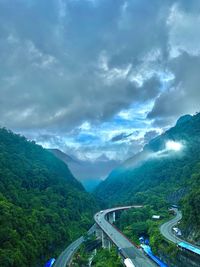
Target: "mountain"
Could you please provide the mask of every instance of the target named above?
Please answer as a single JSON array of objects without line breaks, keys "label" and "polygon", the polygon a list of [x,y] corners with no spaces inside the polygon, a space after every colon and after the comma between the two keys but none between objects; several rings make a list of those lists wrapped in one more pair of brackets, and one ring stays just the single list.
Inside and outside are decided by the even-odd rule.
[{"label": "mountain", "polygon": [[85,189],[89,192],[93,191],[106,176],[109,172],[119,164],[117,161],[113,160],[108,160],[105,156],[101,156],[101,157],[94,161],[86,160],[79,160],[75,158],[70,156],[58,149],[47,149],[57,157],[66,163],[69,167],[74,176],[81,182]]},{"label": "mountain", "polygon": [[43,266],[46,260],[51,257],[56,257],[64,247],[87,230],[90,226],[92,222],[92,218],[97,208],[96,202],[84,189],[80,182],[75,179],[65,164],[51,153],[32,142],[27,141],[24,137],[15,134],[5,129],[0,129],[0,241],[0,266],[9,267],[29,267]]},{"label": "mountain", "polygon": [[78,160],[73,158],[65,153],[58,149],[46,149],[49,151],[55,155],[55,156],[63,161],[68,165],[69,164],[80,164]]},{"label": "mountain", "polygon": [[113,170],[106,180],[99,185],[96,190],[95,195],[102,199],[107,200],[108,205],[112,205],[134,203],[143,203],[152,205],[158,208],[162,207],[168,203],[180,203],[183,213],[183,223],[188,232],[188,236],[193,236],[193,238],[200,241],[200,217],[199,213],[200,207],[200,113],[193,116],[187,115],[180,118],[177,122],[175,126],[159,136],[150,141],[139,154],[128,160],[118,168]]}]

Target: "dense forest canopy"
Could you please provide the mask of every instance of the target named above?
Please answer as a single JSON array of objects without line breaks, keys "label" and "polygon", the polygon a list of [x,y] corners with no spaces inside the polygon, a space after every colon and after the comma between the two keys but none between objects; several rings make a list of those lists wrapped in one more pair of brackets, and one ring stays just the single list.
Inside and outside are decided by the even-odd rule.
[{"label": "dense forest canopy", "polygon": [[66,165],[52,154],[33,142],[29,142],[25,138],[15,134],[5,129],[0,129],[0,266],[9,267],[41,266],[49,257],[56,256],[62,248],[75,238],[79,236],[91,226],[91,219],[96,209],[96,204],[93,198],[84,190],[82,186],[72,175]]}]

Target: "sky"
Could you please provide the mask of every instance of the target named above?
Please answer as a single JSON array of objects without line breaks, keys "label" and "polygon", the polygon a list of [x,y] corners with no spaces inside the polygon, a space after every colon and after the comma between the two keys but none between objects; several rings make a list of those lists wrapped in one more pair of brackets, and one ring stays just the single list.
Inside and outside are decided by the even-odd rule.
[{"label": "sky", "polygon": [[199,112],[200,108],[200,1],[194,0],[81,0],[0,0],[0,126],[8,128],[27,137],[48,148],[58,148],[77,159],[98,165],[99,161],[106,164],[106,172],[98,170],[97,175],[102,178],[116,165],[137,153],[152,138],[174,125],[177,119],[184,114]]}]

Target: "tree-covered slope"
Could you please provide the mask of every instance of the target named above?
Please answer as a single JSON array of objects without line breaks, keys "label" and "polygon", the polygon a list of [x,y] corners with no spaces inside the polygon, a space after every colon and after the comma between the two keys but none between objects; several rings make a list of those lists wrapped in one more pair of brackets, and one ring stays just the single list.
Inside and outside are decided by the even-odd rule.
[{"label": "tree-covered slope", "polygon": [[91,196],[85,191],[80,183],[74,178],[65,164],[49,152],[32,142],[28,142],[24,137],[20,137],[5,129],[0,129],[0,266],[9,267],[42,266],[46,259],[53,256],[57,256],[61,249],[73,239],[79,236],[90,226],[92,216],[95,211],[96,204]]},{"label": "tree-covered slope", "polygon": [[182,201],[181,205],[183,214],[182,226],[184,230],[184,235],[189,239],[187,240],[193,241],[200,245],[200,163],[199,163],[196,168],[192,176],[192,184],[190,192],[186,196]]},{"label": "tree-covered slope", "polygon": [[180,118],[175,126],[151,141],[146,145],[141,153],[128,160],[119,168],[114,170],[105,181],[100,184],[96,191],[97,196],[107,201],[109,205],[131,203],[144,203],[156,206],[161,207],[167,202],[176,203],[182,200],[182,207],[184,214],[184,222],[186,226],[192,219],[193,228],[200,227],[200,216],[198,211],[200,207],[200,113],[193,116],[188,115]]}]

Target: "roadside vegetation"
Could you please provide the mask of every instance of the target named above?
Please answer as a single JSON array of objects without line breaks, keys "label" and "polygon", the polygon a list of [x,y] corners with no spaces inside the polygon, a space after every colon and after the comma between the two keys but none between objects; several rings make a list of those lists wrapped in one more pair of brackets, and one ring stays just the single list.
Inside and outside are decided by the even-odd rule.
[{"label": "roadside vegetation", "polygon": [[90,228],[93,215],[98,208],[93,198],[86,192],[82,186],[73,176],[66,165],[49,152],[32,142],[28,142],[25,138],[4,129],[0,129],[0,266],[5,267],[28,267],[43,266],[48,259],[57,256],[61,250],[75,239],[81,236],[84,232]]},{"label": "roadside vegetation", "polygon": [[[99,198],[106,199],[108,206],[113,206],[137,203],[151,206],[156,211],[161,211],[167,207],[167,203],[180,204],[180,208],[183,213],[183,218],[180,227],[185,238],[194,243],[200,244],[200,158],[200,112],[193,116],[185,115],[178,120],[175,126],[150,141],[144,148],[147,153],[151,153],[150,157],[143,161],[136,168],[127,168],[126,163],[119,168],[112,171],[108,178],[97,187],[96,194]],[[145,219],[141,218],[141,222],[134,225],[136,232],[145,228],[151,229],[152,227],[148,225],[149,222],[144,223]],[[167,150],[166,145],[169,140],[180,145],[180,150]],[[140,159],[140,154],[128,160],[129,164],[134,163],[134,160]],[[130,232],[127,224],[125,231]]]},{"label": "roadside vegetation", "polygon": [[[117,220],[116,225],[135,245],[140,245],[139,238],[142,237],[149,240],[151,248],[154,254],[161,257],[165,257],[166,254],[171,259],[175,259],[178,251],[177,247],[173,244],[166,241],[160,232],[159,227],[161,224],[170,219],[173,215],[169,214],[167,207],[166,204],[164,208],[156,209],[150,206],[146,206],[140,209],[131,209],[126,211],[122,213],[119,219]],[[152,219],[152,215],[159,215],[161,219],[157,220]]]},{"label": "roadside vegetation", "polygon": [[89,267],[87,266],[96,267],[123,267],[122,263],[121,262],[121,258],[118,256],[116,247],[113,246],[110,250],[106,249],[103,249],[99,243],[95,247],[95,242],[96,242],[94,238],[90,238],[83,244],[82,244],[80,248],[75,254],[73,258],[73,260],[70,266],[71,267]]},{"label": "roadside vegetation", "polygon": [[117,251],[115,247],[111,247],[113,248],[109,251],[108,249],[102,249],[98,250],[96,256],[94,257],[92,266],[99,267],[121,267],[123,266],[121,262],[121,260],[117,253]]}]

